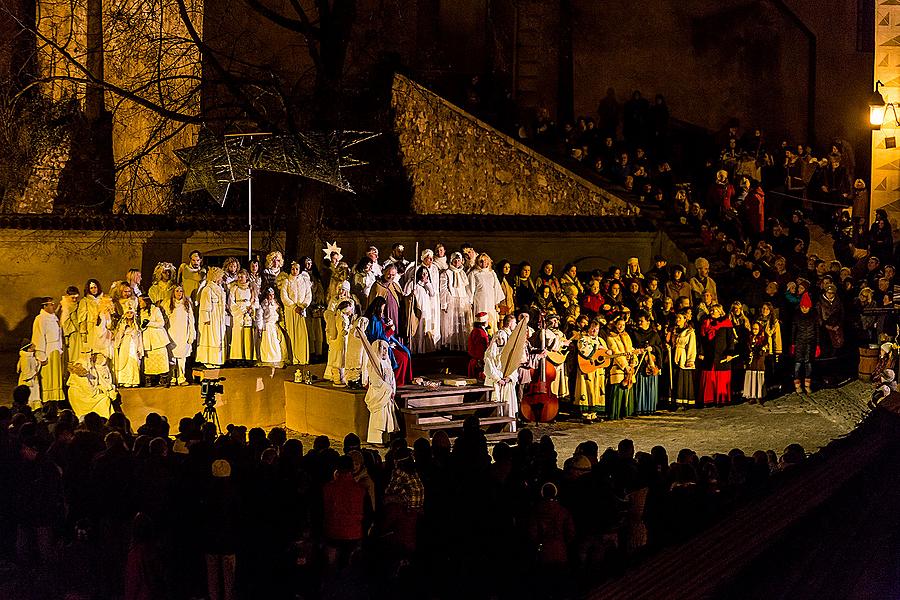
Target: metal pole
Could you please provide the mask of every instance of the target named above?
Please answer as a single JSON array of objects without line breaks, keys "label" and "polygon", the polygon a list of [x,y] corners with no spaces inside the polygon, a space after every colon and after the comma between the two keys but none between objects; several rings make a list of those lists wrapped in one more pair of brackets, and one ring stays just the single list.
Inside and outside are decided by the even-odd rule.
[{"label": "metal pole", "polygon": [[248,169],[248,265],[252,258],[252,182],[252,169]]}]

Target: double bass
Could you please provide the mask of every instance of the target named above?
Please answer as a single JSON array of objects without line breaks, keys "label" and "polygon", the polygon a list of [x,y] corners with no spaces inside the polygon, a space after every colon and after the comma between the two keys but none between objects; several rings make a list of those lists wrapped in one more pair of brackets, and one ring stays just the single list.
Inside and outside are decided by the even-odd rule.
[{"label": "double bass", "polygon": [[[557,416],[559,408],[558,398],[551,392],[551,385],[556,377],[556,369],[552,363],[547,360],[546,356],[542,356],[538,365],[533,371],[532,380],[522,398],[520,409],[525,420],[536,423],[543,423],[552,421]],[[544,319],[544,314],[540,313],[538,324],[538,330],[540,334],[542,354],[545,354],[546,346]]]}]

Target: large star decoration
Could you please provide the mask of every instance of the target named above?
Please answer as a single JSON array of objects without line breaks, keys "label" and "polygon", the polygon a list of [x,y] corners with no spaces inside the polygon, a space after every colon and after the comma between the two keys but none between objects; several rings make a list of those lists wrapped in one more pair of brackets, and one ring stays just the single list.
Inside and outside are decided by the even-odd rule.
[{"label": "large star decoration", "polygon": [[187,165],[183,193],[204,189],[223,205],[230,183],[249,179],[251,169],[298,175],[323,182],[344,191],[355,192],[344,177],[340,169],[367,164],[350,156],[347,150],[351,147],[377,136],[377,133],[354,131],[334,131],[330,132],[303,132],[293,135],[233,136],[222,139],[202,131],[197,146],[176,150],[176,155]]},{"label": "large star decoration", "polygon": [[322,249],[325,259],[330,260],[332,252],[337,254],[337,258],[336,262],[340,262],[342,258],[341,249],[336,243],[337,242],[327,243],[326,241],[326,247]]},{"label": "large star decoration", "polygon": [[249,179],[252,166],[252,146],[245,144],[243,139],[236,137],[221,139],[202,132],[196,146],[175,150],[176,156],[186,164],[185,180],[182,190],[184,194],[204,189],[218,201],[223,206],[230,183]]}]

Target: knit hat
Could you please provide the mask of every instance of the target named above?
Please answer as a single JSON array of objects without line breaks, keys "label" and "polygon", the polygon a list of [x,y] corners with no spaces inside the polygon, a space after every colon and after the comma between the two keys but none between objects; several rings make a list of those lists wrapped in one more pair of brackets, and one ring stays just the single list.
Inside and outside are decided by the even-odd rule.
[{"label": "knit hat", "polygon": [[484,312],[480,312],[475,315],[474,320],[475,323],[487,323],[488,321],[488,313]]},{"label": "knit hat", "polygon": [[231,465],[227,460],[219,459],[212,462],[212,473],[213,477],[218,478],[226,478],[231,476]]},{"label": "knit hat", "polygon": [[592,466],[589,458],[583,455],[574,456],[570,465],[573,470],[586,471],[591,470]]},{"label": "knit hat", "polygon": [[807,308],[812,309],[812,301],[808,293],[804,293],[801,299],[799,304],[801,308]]}]

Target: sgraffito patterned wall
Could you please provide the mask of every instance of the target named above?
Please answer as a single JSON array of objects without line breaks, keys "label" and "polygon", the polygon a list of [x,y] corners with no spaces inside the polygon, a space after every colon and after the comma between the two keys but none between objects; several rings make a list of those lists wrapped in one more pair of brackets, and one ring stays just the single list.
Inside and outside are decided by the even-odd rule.
[{"label": "sgraffito patterned wall", "polygon": [[[877,208],[885,208],[895,229],[900,218],[900,155],[900,148],[896,147],[900,129],[897,127],[893,112],[888,109],[882,128],[872,133],[871,207],[870,216]],[[876,2],[874,81],[880,80],[884,85],[880,89],[886,102],[897,104],[900,100],[900,0],[871,0]]]}]

